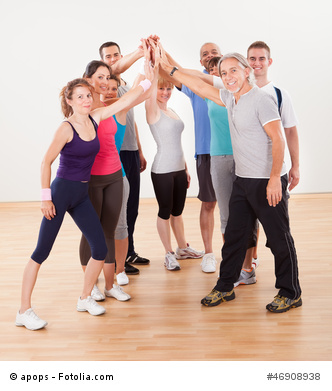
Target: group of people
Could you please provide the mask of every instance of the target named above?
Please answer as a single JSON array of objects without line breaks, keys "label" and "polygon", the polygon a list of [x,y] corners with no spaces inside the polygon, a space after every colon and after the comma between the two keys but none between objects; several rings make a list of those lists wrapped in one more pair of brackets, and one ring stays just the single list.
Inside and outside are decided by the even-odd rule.
[{"label": "group of people", "polygon": [[[268,69],[272,62],[269,47],[260,40],[248,47],[247,58],[237,53],[222,55],[217,44],[205,43],[200,49],[200,60],[204,72],[182,68],[163,47],[158,36],[150,36],[132,53],[122,57],[118,44],[108,41],[100,47],[100,61],[93,61],[88,64],[83,76],[68,83],[61,93],[62,110],[66,120],[60,125],[42,163],[42,221],[37,246],[24,271],[22,287],[21,306],[16,317],[16,325],[35,330],[45,327],[47,322],[39,318],[31,307],[31,297],[41,263],[48,257],[66,212],[70,214],[82,233],[79,251],[84,275],[83,289],[77,303],[77,310],[100,316],[106,309],[97,303],[107,296],[123,301],[131,299],[121,286],[128,284],[128,274],[138,274],[139,270],[134,266],[151,262],[135,253],[133,237],[135,224],[138,213],[140,174],[146,168],[133,111],[134,106],[145,101],[146,119],[157,145],[157,151],[151,169],[151,177],[158,205],[157,229],[165,251],[164,266],[171,271],[181,270],[179,260],[187,258],[202,258],[202,271],[208,273],[215,272],[217,267],[212,245],[214,226],[214,209],[218,202],[223,243],[222,256],[217,284],[200,303],[210,307],[235,298],[234,287],[241,284],[252,284],[256,282],[255,270],[258,266],[257,245],[260,221],[267,236],[267,244],[275,258],[276,287],[280,292],[266,308],[272,312],[283,312],[302,304],[295,245],[290,232],[288,210],[288,192],[299,183],[299,147],[296,118],[288,93],[276,87],[268,80]],[[167,106],[174,86],[191,98],[195,123],[195,154],[201,206],[200,225],[204,251],[197,251],[188,244],[185,236],[182,215],[190,179],[181,143],[181,135],[184,125],[178,114]],[[120,75],[143,56],[144,64],[131,89]],[[284,163],[284,145],[283,128],[293,165],[288,174]],[[56,177],[51,185],[51,164],[60,153],[60,162]],[[97,279],[103,269],[105,286],[103,294],[97,286]],[[171,229],[179,247],[174,252],[171,243]]]}]

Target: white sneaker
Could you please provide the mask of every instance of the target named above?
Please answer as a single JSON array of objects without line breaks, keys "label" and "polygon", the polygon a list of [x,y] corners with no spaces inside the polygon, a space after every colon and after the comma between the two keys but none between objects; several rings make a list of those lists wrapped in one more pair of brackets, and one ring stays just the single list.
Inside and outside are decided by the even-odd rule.
[{"label": "white sneaker", "polygon": [[212,273],[216,271],[216,264],[217,262],[213,253],[207,253],[209,254],[205,254],[201,263],[202,271],[206,273]]},{"label": "white sneaker", "polygon": [[27,329],[32,330],[37,330],[45,327],[48,323],[44,320],[40,319],[35,313],[32,308],[31,308],[22,313],[21,315],[18,310],[18,312],[16,316],[16,326],[25,326]]},{"label": "white sneaker", "polygon": [[174,252],[168,252],[165,256],[164,266],[168,269],[167,270],[173,271],[180,270],[181,268],[179,263],[176,259]]},{"label": "white sneaker", "polygon": [[87,311],[92,315],[96,316],[104,314],[106,312],[105,308],[98,304],[97,303],[91,296],[89,296],[85,299],[83,299],[79,298],[77,304],[77,311],[81,311],[82,312]]},{"label": "white sneaker", "polygon": [[257,258],[252,258],[252,267],[253,265],[254,269],[257,269],[259,265],[259,259]]},{"label": "white sneaker", "polygon": [[175,255],[177,259],[188,259],[186,258],[197,259],[203,257],[204,253],[204,251],[198,251],[194,249],[187,243],[187,247],[183,249],[177,248],[176,251]]},{"label": "white sneaker", "polygon": [[125,272],[125,271],[122,272],[116,275],[116,277],[118,285],[123,286],[123,285],[127,285],[129,283],[129,279]]},{"label": "white sneaker", "polygon": [[113,284],[113,288],[109,290],[106,290],[105,288],[104,292],[107,297],[112,297],[118,300],[119,301],[126,301],[131,299],[131,296],[123,291],[123,289],[119,286],[115,284]]},{"label": "white sneaker", "polygon": [[105,300],[105,296],[104,295],[99,289],[97,285],[94,285],[94,286],[91,292],[91,297],[96,301],[103,301]]}]

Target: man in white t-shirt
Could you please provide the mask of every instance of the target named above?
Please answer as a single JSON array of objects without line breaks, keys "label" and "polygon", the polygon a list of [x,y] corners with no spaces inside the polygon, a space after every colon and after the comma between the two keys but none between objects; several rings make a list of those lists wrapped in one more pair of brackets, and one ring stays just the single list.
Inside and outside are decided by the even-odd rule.
[{"label": "man in white t-shirt", "polygon": [[[253,68],[256,81],[256,85],[277,98],[280,108],[279,112],[284,130],[291,161],[291,168],[288,174],[289,186],[289,192],[298,184],[300,179],[299,162],[299,141],[297,129],[298,120],[294,111],[290,96],[284,89],[275,88],[274,84],[268,79],[268,71],[273,61],[270,55],[270,48],[264,41],[256,41],[250,45],[247,51],[247,58],[249,65]],[[280,92],[280,96],[278,99],[278,89]]]}]

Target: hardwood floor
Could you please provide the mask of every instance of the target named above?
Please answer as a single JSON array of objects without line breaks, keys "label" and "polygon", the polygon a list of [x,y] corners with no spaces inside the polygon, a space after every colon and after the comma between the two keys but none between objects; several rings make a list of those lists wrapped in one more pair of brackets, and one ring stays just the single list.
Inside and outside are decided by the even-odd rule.
[{"label": "hardwood floor", "polygon": [[[54,360],[114,361],[131,360],[199,360],[316,361],[332,359],[332,292],[330,279],[332,264],[332,194],[292,195],[290,202],[291,225],[299,259],[300,277],[303,293],[303,306],[283,314],[271,314],[266,311],[265,306],[275,296],[273,257],[265,245],[265,237],[262,229],[259,244],[260,265],[257,271],[257,284],[236,288],[236,300],[213,308],[203,308],[199,301],[213,288],[218,273],[208,274],[202,273],[199,260],[181,260],[182,271],[176,272],[166,271],[163,265],[163,249],[155,227],[157,208],[155,200],[142,199],[135,234],[136,249],[142,255],[150,258],[152,264],[140,267],[141,273],[137,276],[130,276],[130,284],[124,288],[133,298],[128,302],[119,302],[114,299],[107,299],[103,304],[108,312],[98,318],[76,311],[76,302],[81,289],[82,275],[78,257],[79,232],[68,215],[65,220],[50,257],[41,269],[33,297],[33,304],[38,315],[49,323],[46,329],[34,332],[14,326],[15,316],[19,306],[21,278],[26,261],[32,252],[36,242],[41,216],[38,203],[0,204],[1,269],[0,274],[1,329],[0,342],[1,360],[12,361],[36,360],[41,361]],[[187,241],[195,248],[202,249],[199,221],[200,201],[188,198],[184,214]],[[219,213],[216,209],[215,218],[214,251],[220,261],[221,236],[219,226]],[[103,276],[99,280],[99,285],[103,290]]]}]

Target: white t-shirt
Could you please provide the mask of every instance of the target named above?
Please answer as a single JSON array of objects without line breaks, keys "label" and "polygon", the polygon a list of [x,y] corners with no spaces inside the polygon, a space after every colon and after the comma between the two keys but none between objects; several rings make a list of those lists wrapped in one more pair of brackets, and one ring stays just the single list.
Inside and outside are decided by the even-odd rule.
[{"label": "white t-shirt", "polygon": [[[281,107],[280,108],[281,118],[282,124],[284,128],[289,128],[297,125],[298,124],[298,120],[295,113],[290,96],[287,91],[277,86],[276,87],[280,89],[282,97]],[[271,82],[266,85],[260,88],[263,90],[277,99],[277,95],[274,86],[273,82]]]}]

